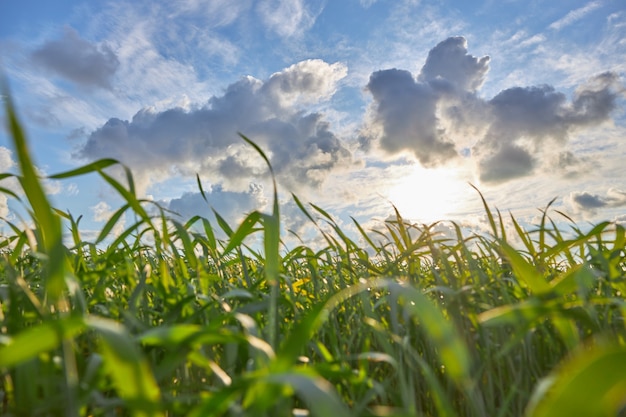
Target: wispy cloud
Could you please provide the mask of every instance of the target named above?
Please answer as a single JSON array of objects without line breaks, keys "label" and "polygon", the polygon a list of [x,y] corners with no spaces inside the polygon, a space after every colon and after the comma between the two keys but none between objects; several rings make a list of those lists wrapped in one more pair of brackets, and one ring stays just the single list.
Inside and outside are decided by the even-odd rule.
[{"label": "wispy cloud", "polygon": [[323,8],[321,4],[315,5],[316,2],[306,2],[303,0],[260,0],[257,5],[257,10],[262,21],[268,29],[282,37],[297,37],[312,27]]},{"label": "wispy cloud", "polygon": [[549,29],[553,30],[558,31],[578,21],[584,17],[588,14],[602,6],[602,1],[593,1],[580,8],[573,10],[568,13],[562,18],[554,22],[549,25]]}]

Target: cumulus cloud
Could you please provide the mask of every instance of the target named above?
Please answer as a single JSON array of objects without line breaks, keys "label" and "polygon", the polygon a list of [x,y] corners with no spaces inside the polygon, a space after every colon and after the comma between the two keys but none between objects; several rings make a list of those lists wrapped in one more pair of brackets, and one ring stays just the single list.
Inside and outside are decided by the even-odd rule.
[{"label": "cumulus cloud", "polygon": [[90,87],[111,88],[111,80],[119,67],[120,63],[114,51],[107,44],[96,45],[80,37],[74,29],[66,26],[61,39],[47,42],[33,52],[32,59],[36,63],[64,78],[81,85]]},{"label": "cumulus cloud", "polygon": [[594,214],[599,208],[613,208],[626,206],[626,191],[615,188],[610,188],[604,196],[585,191],[579,192],[579,191],[570,193],[567,200],[576,212],[581,212],[589,214]]},{"label": "cumulus cloud", "polygon": [[436,108],[438,95],[429,84],[416,82],[410,72],[396,69],[377,71],[371,75],[367,88],[374,98],[375,106],[372,124],[373,132],[378,131],[381,149],[392,154],[404,151],[412,152],[424,166],[434,166],[455,156],[454,144],[448,139],[445,133],[438,125],[438,118],[436,114]]},{"label": "cumulus cloud", "polygon": [[255,210],[263,210],[267,205],[267,201],[264,195],[262,186],[252,183],[246,192],[239,192],[225,191],[219,184],[208,188],[205,192],[206,202],[200,192],[190,192],[184,193],[181,197],[173,199],[166,203],[162,202],[160,203],[183,218],[187,219],[197,215],[206,218],[212,217],[212,208],[221,215],[234,230],[244,216]]},{"label": "cumulus cloud", "polygon": [[[502,91],[488,102],[492,119],[485,136],[479,140],[472,151],[478,160],[480,180],[487,182],[503,182],[510,179],[530,174],[540,161],[542,152],[554,144],[560,149],[566,146],[570,134],[575,130],[596,125],[608,120],[623,89],[616,74],[607,72],[594,77],[587,83],[578,87],[571,101],[562,93],[558,92],[551,86],[515,87]],[[511,166],[506,172],[502,172],[501,168]]]},{"label": "cumulus cloud", "polygon": [[[112,217],[115,212],[109,204],[103,201],[99,201],[96,205],[89,207],[93,215],[93,220],[97,222],[106,222]],[[124,217],[121,217],[115,225],[112,230],[114,236],[119,236],[123,232],[126,222]]]},{"label": "cumulus cloud", "polygon": [[338,83],[346,74],[346,67],[340,63],[330,64],[320,60],[310,60],[301,62],[273,75],[266,81],[245,77],[229,86],[223,95],[210,98],[205,106],[187,109],[172,108],[161,111],[151,108],[140,110],[130,121],[113,118],[92,133],[75,156],[86,159],[115,158],[131,167],[145,186],[179,174],[187,175],[204,174],[216,182],[222,182],[229,190],[244,191],[251,181],[265,174],[267,170],[259,156],[237,136],[237,132],[242,132],[267,151],[280,181],[289,187],[318,187],[333,170],[352,165],[351,153],[343,143],[332,131],[320,112],[305,113],[303,106],[319,103],[329,98],[335,91]]},{"label": "cumulus cloud", "polygon": [[[490,99],[481,98],[478,93],[489,70],[490,57],[486,56],[479,58],[468,54],[466,40],[461,37],[452,37],[440,43],[431,50],[425,63],[417,77],[405,70],[391,69],[373,72],[366,88],[373,98],[368,119],[363,128],[360,142],[365,151],[376,147],[393,156],[403,153],[412,154],[423,166],[431,167],[443,164],[461,155],[472,158],[480,182],[497,183],[531,174],[554,154],[568,155],[567,142],[572,133],[579,129],[597,125],[608,120],[624,90],[617,74],[612,72],[599,74],[577,88],[570,99],[550,85],[508,88]],[[560,162],[572,164],[576,157],[571,156]]]},{"label": "cumulus cloud", "polygon": [[[444,126],[439,110],[445,101],[447,111],[459,110],[461,102],[466,102],[467,107],[472,107],[471,102],[477,100],[471,96],[482,84],[489,67],[489,57],[476,58],[467,53],[467,41],[461,37],[452,37],[440,43],[432,49],[417,79],[408,71],[396,69],[378,71],[372,74],[366,89],[372,94],[374,101],[371,109],[371,116],[360,142],[365,144],[378,143],[383,150],[391,154],[406,152],[413,153],[422,165],[430,167],[442,164],[457,155],[455,145]],[[463,118],[463,114],[457,112],[457,118]]]},{"label": "cumulus cloud", "polygon": [[440,80],[451,84],[457,89],[471,92],[475,91],[481,87],[489,68],[490,57],[486,56],[478,58],[468,54],[466,38],[460,37],[451,37],[441,42],[430,51],[426,61],[418,77],[418,81],[428,83]]}]

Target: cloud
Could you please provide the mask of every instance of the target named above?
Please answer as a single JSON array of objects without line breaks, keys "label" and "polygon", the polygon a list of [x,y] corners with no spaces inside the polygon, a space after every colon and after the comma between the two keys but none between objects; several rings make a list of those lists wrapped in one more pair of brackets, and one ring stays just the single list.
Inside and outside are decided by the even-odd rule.
[{"label": "cloud", "polygon": [[489,70],[490,57],[477,58],[467,53],[467,41],[461,37],[453,37],[441,42],[431,50],[417,78],[407,70],[389,69],[372,73],[366,88],[373,100],[359,140],[363,149],[369,151],[380,149],[389,155],[412,154],[424,167],[435,167],[457,158],[461,154],[474,160],[478,180],[487,183],[498,183],[531,174],[546,161],[556,159],[552,154],[567,153],[567,140],[573,132],[608,121],[625,89],[615,72],[604,72],[578,86],[570,99],[550,85],[507,88],[488,100],[477,95]]},{"label": "cloud", "polygon": [[389,155],[409,151],[425,166],[432,167],[444,163],[457,155],[454,144],[442,123],[438,111],[443,101],[452,100],[448,104],[448,109],[468,98],[472,101],[471,94],[481,86],[488,71],[489,57],[477,58],[467,54],[467,41],[461,37],[451,37],[440,43],[431,50],[425,63],[416,80],[409,71],[397,69],[381,70],[372,74],[366,88],[372,95],[374,100],[370,109],[370,119],[366,125],[360,141],[367,146],[377,142]]},{"label": "cloud", "polygon": [[262,21],[268,29],[282,37],[287,37],[298,36],[313,26],[317,17],[323,8],[321,7],[317,10],[312,10],[310,3],[302,0],[260,0],[257,6],[257,11]]},{"label": "cloud", "polygon": [[410,72],[396,69],[377,71],[371,75],[367,88],[374,98],[373,116],[369,129],[367,140],[377,139],[382,149],[388,153],[395,154],[404,151],[412,152],[419,161],[425,166],[435,166],[455,156],[454,144],[445,136],[445,132],[439,128],[436,114],[437,94],[430,85],[416,82]]},{"label": "cloud", "polygon": [[588,14],[602,6],[602,2],[598,1],[593,1],[580,8],[573,10],[569,12],[562,18],[556,21],[549,25],[549,28],[553,30],[558,31],[565,27],[570,25],[581,19]]},{"label": "cloud", "polygon": [[567,199],[566,199],[576,212],[581,212],[589,214],[594,214],[599,208],[620,207],[626,206],[626,191],[615,188],[611,188],[607,190],[607,194],[603,196],[585,191],[580,192],[578,191],[570,193]]},{"label": "cloud", "polygon": [[244,216],[255,210],[263,210],[267,205],[267,201],[264,195],[262,186],[255,184],[251,184],[246,192],[236,192],[226,191],[219,185],[215,185],[205,190],[206,202],[200,192],[186,192],[181,197],[170,200],[168,203],[161,202],[161,204],[182,217],[182,218],[187,219],[197,215],[206,218],[213,218],[212,208],[225,219],[231,228],[235,229]]},{"label": "cloud", "polygon": [[[93,220],[97,222],[106,222],[113,216],[115,212],[109,204],[103,201],[101,201],[95,205],[90,207],[93,215]],[[114,226],[112,230],[114,236],[119,236],[123,232],[126,222],[124,217],[121,217]]]},{"label": "cloud", "polygon": [[607,72],[596,76],[577,88],[571,101],[562,93],[556,91],[552,86],[514,87],[502,91],[488,102],[492,119],[486,134],[473,146],[473,155],[478,159],[479,177],[482,182],[503,182],[510,179],[531,174],[540,161],[543,150],[550,150],[550,144],[562,148],[566,146],[568,137],[575,130],[596,125],[608,120],[612,111],[616,108],[617,100],[623,92],[617,74]]},{"label": "cloud", "polygon": [[594,194],[587,191],[573,191],[565,200],[572,208],[575,212],[590,216],[595,214],[600,209],[622,207],[626,207],[626,191],[615,188],[609,188],[605,195]]},{"label": "cloud", "polygon": [[106,44],[99,45],[93,44],[84,39],[72,28],[66,26],[61,39],[47,42],[33,52],[32,57],[33,61],[58,75],[78,84],[89,87],[111,88],[111,80],[119,67],[120,63],[114,51]]},{"label": "cloud", "polygon": [[450,83],[457,89],[464,91],[473,92],[479,89],[482,85],[489,68],[490,57],[486,56],[479,58],[472,56],[467,53],[467,42],[465,38],[461,37],[451,37],[441,42],[430,51],[426,61],[418,77],[418,81],[427,83],[441,80]]},{"label": "cloud", "polygon": [[359,0],[360,3],[362,7],[367,9],[377,2],[377,0]]},{"label": "cloud", "polygon": [[[16,166],[16,162],[12,159],[12,153],[7,147],[0,146],[0,173],[5,173],[11,171]],[[0,218],[6,219],[9,215],[8,198],[5,193],[0,193]],[[15,178],[11,177],[0,181],[0,186],[17,193],[19,192],[19,184]]]},{"label": "cloud", "polygon": [[236,133],[241,131],[267,152],[280,181],[289,187],[318,187],[333,170],[349,166],[353,163],[351,153],[343,143],[331,130],[329,124],[319,112],[305,113],[304,106],[317,105],[331,97],[337,88],[337,84],[346,74],[346,67],[340,63],[330,64],[320,60],[308,60],[296,64],[271,76],[266,82],[250,77],[245,77],[229,86],[222,96],[212,96],[204,106],[186,109],[179,107],[159,111],[154,108],[146,108],[136,113],[130,121],[113,118],[91,133],[88,139],[74,156],[92,160],[110,156],[131,167],[144,187],[176,175],[193,175],[200,173],[210,178],[213,183],[222,183],[230,191],[245,191],[250,182],[266,175],[267,169],[260,158]]}]

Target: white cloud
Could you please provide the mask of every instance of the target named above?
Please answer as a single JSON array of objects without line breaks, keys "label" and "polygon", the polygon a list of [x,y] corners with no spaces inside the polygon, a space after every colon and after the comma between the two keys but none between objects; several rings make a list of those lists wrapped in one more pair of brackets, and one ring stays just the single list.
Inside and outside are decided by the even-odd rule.
[{"label": "white cloud", "polygon": [[[93,220],[97,222],[106,222],[113,216],[115,212],[109,204],[103,201],[99,201],[96,205],[89,207],[93,215]],[[115,225],[112,230],[113,236],[119,236],[123,231],[126,223],[126,219],[122,216]]]},{"label": "white cloud", "polygon": [[602,6],[602,1],[593,1],[580,8],[573,10],[569,12],[562,18],[550,24],[549,28],[553,30],[558,31],[572,24],[586,16],[588,14]]},{"label": "white cloud", "polygon": [[155,109],[145,108],[134,115],[131,121],[112,118],[91,134],[76,156],[88,159],[111,157],[119,160],[132,168],[144,193],[148,185],[180,174],[191,176],[198,172],[210,178],[212,182],[223,182],[228,190],[244,191],[251,180],[266,175],[267,169],[258,155],[238,137],[237,132],[246,134],[268,152],[274,169],[282,183],[291,188],[318,187],[333,170],[344,168],[352,164],[351,152],[333,132],[321,113],[306,113],[303,107],[325,101],[333,94],[339,81],[346,75],[346,69],[341,63],[329,64],[319,60],[311,60],[299,63],[273,75],[265,82],[249,76],[229,86],[222,96],[213,96],[204,107]]},{"label": "white cloud", "polygon": [[268,29],[282,37],[291,37],[300,35],[312,27],[323,6],[313,10],[312,2],[305,2],[302,0],[260,0],[257,5],[257,10],[260,17],[263,22]]}]

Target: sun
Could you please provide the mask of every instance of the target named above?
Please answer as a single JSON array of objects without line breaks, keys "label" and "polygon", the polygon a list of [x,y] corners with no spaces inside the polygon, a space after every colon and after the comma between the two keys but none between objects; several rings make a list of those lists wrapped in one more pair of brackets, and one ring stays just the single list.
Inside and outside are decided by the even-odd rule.
[{"label": "sun", "polygon": [[463,207],[469,189],[471,188],[458,170],[446,168],[439,168],[427,169],[417,165],[407,167],[408,172],[400,177],[388,191],[387,197],[395,206],[403,217],[410,220],[425,223],[430,223],[441,220],[445,220],[453,213]]}]

